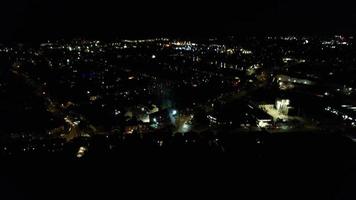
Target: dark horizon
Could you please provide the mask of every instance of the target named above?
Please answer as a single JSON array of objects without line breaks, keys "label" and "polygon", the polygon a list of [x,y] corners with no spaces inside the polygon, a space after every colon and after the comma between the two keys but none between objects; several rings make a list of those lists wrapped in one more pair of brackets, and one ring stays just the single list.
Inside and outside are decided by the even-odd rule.
[{"label": "dark horizon", "polygon": [[41,41],[49,39],[69,39],[81,37],[102,39],[155,37],[153,36],[192,37],[249,34],[257,35],[262,34],[350,34],[356,33],[356,15],[354,3],[332,2],[287,2],[277,1],[259,2],[255,1],[243,2],[234,2],[222,1],[211,3],[180,1],[175,1],[164,4],[159,2],[125,1],[116,2],[109,1],[91,2],[81,1],[71,2],[67,0],[59,2],[53,2],[42,0],[17,0],[9,2],[1,2],[2,11],[0,15],[0,21],[2,25],[2,30],[0,34],[0,42],[26,42]]}]

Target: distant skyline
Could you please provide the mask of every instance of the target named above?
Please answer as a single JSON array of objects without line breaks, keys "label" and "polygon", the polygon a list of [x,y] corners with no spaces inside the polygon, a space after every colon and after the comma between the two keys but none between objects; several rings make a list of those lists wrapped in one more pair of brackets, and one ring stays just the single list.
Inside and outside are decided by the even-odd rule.
[{"label": "distant skyline", "polygon": [[307,34],[356,33],[356,6],[351,2],[336,1],[330,2],[286,1],[269,0],[260,2],[256,0],[240,2],[223,0],[212,2],[183,1],[175,0],[165,2],[151,1],[125,0],[116,2],[104,0],[99,1],[69,0],[56,1],[42,0],[6,0],[0,2],[0,22],[1,26],[0,42],[17,41],[34,41],[50,39],[83,37],[96,38],[121,38],[164,36],[197,36],[247,34],[286,34],[290,33]]}]

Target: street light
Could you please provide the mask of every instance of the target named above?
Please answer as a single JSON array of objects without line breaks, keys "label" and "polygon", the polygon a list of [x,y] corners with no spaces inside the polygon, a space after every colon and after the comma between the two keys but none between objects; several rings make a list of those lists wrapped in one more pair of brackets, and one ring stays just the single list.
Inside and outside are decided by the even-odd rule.
[{"label": "street light", "polygon": [[177,114],[177,110],[172,110],[172,115],[176,115]]}]

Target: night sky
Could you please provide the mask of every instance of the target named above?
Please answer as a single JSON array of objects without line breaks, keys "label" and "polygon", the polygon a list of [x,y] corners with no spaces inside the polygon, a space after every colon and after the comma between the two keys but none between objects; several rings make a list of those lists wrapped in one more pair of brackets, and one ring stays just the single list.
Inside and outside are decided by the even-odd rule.
[{"label": "night sky", "polygon": [[294,33],[305,34],[352,33],[356,32],[356,8],[355,3],[339,1],[328,2],[293,1],[263,1],[251,0],[242,2],[238,1],[218,0],[211,3],[202,1],[182,0],[171,0],[164,2],[159,1],[127,0],[109,1],[105,0],[95,1],[73,0],[60,0],[56,1],[44,0],[1,0],[0,5],[0,42],[13,41],[28,41],[43,40],[55,38],[73,38],[77,37],[104,38],[111,38],[120,37],[124,38],[160,36],[187,36],[241,34],[257,34],[272,33],[281,34]]}]

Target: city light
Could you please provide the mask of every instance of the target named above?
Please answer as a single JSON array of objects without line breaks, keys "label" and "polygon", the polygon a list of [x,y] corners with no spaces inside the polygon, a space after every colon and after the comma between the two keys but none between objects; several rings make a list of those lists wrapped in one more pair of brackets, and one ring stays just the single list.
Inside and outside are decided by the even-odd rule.
[{"label": "city light", "polygon": [[78,151],[76,157],[78,158],[82,158],[85,154],[88,149],[85,147],[81,146]]},{"label": "city light", "polygon": [[[6,153],[58,152],[72,152],[71,156],[75,158],[90,157],[100,150],[104,152],[119,151],[131,145],[134,149],[141,144],[147,142],[148,146],[169,147],[180,139],[185,145],[199,141],[205,146],[228,145],[224,137],[234,133],[238,138],[242,133],[253,137],[257,134],[286,135],[298,132],[339,131],[349,130],[354,131],[356,127],[356,108],[354,104],[355,81],[351,78],[356,71],[353,67],[352,50],[353,40],[346,36],[303,37],[292,36],[256,37],[231,37],[191,39],[159,38],[120,40],[122,39],[96,41],[88,39],[56,40],[29,47],[23,44],[8,47],[4,44],[0,45],[0,53],[4,59],[0,82],[0,91],[3,97],[2,115],[3,121],[1,131],[5,139],[0,145],[6,146]],[[267,144],[258,138],[254,144]],[[221,136],[223,131],[225,135],[219,141],[215,138]],[[10,144],[19,144],[13,150]],[[215,135],[211,139],[206,135]]]}]

